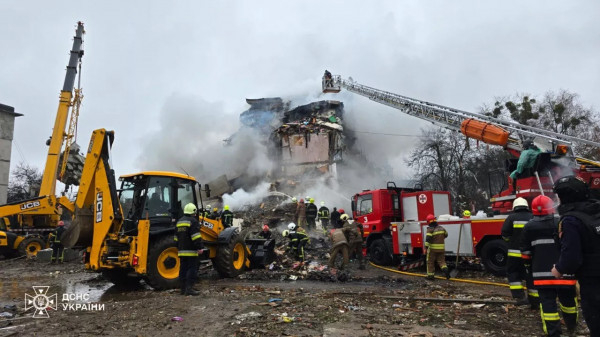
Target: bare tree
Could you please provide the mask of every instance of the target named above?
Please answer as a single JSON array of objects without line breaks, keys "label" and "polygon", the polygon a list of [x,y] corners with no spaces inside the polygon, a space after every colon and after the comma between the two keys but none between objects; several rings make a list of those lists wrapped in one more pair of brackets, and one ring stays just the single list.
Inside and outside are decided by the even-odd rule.
[{"label": "bare tree", "polygon": [[10,203],[28,199],[36,195],[41,184],[42,174],[38,169],[21,162],[16,167],[13,171],[8,185],[7,202]]}]

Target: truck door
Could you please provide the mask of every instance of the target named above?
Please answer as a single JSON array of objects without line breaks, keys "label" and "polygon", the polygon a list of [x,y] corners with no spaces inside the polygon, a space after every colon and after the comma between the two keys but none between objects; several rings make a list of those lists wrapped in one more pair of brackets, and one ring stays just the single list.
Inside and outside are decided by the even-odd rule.
[{"label": "truck door", "polygon": [[364,195],[359,195],[356,201],[356,216],[355,220],[363,225],[364,235],[367,236],[371,232],[372,224],[376,222],[376,220],[373,216],[373,194],[366,194]]}]

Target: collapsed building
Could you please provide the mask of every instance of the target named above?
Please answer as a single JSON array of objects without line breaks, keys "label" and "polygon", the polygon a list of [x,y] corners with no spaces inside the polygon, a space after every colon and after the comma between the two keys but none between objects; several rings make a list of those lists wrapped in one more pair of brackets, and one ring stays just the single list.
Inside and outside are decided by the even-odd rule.
[{"label": "collapsed building", "polygon": [[[347,135],[342,124],[343,120],[344,106],[342,102],[333,100],[325,100],[310,103],[291,108],[291,103],[278,97],[274,98],[246,99],[251,108],[239,114],[242,127],[250,128],[259,133],[267,146],[268,156],[273,161],[273,166],[267,175],[272,184],[272,190],[295,194],[297,185],[301,182],[309,184],[319,179],[336,179],[338,172],[338,164],[342,162],[347,148]],[[264,180],[264,176],[256,177],[243,174],[236,177],[228,177],[223,175],[210,182],[212,196],[217,197],[241,188],[247,189]],[[226,140],[226,144],[230,143],[236,138],[235,134]]]}]

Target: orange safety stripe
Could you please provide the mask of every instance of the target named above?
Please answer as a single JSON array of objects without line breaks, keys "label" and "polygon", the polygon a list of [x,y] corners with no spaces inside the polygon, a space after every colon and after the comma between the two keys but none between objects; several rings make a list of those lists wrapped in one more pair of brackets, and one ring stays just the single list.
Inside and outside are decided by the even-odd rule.
[{"label": "orange safety stripe", "polygon": [[576,280],[562,280],[559,279],[555,280],[534,280],[534,285],[573,285],[573,287],[576,283]]}]

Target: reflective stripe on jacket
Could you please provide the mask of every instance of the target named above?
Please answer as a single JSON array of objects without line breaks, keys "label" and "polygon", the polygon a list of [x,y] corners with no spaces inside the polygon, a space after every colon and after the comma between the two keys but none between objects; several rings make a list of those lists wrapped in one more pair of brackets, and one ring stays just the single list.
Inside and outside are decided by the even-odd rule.
[{"label": "reflective stripe on jacket", "polygon": [[425,246],[432,251],[439,252],[445,252],[445,244],[444,246],[445,239],[448,235],[448,234],[444,227],[441,226],[435,222],[435,226],[428,226],[426,235],[426,239]]},{"label": "reflective stripe on jacket", "polygon": [[178,256],[187,257],[194,257],[198,256],[197,250],[201,249],[203,248],[201,232],[200,231],[200,224],[197,218],[185,214],[176,224],[176,228],[175,241],[177,242],[178,250]]},{"label": "reflective stripe on jacket", "polygon": [[536,288],[552,288],[570,286],[574,286],[576,281],[572,275],[563,275],[563,279],[557,279],[552,275],[551,270],[558,259],[560,255],[560,246],[555,239],[558,229],[558,219],[551,215],[542,216],[534,216],[525,226],[523,230],[523,242],[521,250],[524,258],[530,257],[531,261],[531,271],[533,278],[533,283]]}]

